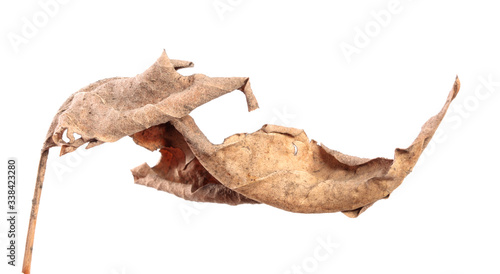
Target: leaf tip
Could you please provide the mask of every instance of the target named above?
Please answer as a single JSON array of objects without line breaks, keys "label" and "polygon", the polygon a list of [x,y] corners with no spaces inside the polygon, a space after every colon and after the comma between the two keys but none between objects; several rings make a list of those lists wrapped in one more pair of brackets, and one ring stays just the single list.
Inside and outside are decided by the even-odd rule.
[{"label": "leaf tip", "polygon": [[453,94],[451,100],[453,100],[457,95],[460,89],[461,84],[459,78],[457,74],[455,80],[453,87]]},{"label": "leaf tip", "polygon": [[163,49],[163,51],[161,55],[157,60],[157,63],[162,66],[167,67],[171,67],[173,68],[174,66],[168,56],[165,49]]}]

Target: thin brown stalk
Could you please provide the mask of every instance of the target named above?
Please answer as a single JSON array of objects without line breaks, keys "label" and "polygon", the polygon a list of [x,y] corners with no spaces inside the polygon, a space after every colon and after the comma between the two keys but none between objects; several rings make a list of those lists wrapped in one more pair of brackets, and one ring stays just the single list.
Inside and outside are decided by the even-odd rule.
[{"label": "thin brown stalk", "polygon": [[49,149],[44,149],[41,154],[38,170],[36,183],[34,193],[34,197],[32,201],[32,206],[27,237],[22,271],[25,274],[30,274],[31,268],[31,264],[33,247],[35,231],[38,212],[43,184],[45,173]]}]

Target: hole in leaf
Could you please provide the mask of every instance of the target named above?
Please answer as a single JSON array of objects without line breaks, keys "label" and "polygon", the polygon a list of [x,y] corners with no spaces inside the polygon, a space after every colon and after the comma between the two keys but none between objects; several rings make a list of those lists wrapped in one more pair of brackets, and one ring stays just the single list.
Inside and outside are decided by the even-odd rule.
[{"label": "hole in leaf", "polygon": [[61,138],[65,143],[69,143],[70,141],[70,140],[67,136],[67,130],[66,128],[62,134]]}]

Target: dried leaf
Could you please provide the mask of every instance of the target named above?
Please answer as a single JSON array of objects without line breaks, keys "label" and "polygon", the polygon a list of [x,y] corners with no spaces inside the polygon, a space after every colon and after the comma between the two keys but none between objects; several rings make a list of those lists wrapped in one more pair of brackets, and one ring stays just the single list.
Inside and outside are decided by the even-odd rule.
[{"label": "dried leaf", "polygon": [[[184,61],[170,60],[164,51],[160,58],[145,72],[134,77],[118,77],[101,80],[86,87],[71,95],[59,110],[54,118],[50,128],[43,148],[47,149],[54,146],[62,146],[61,155],[73,151],[80,146],[88,142],[88,148],[107,142],[114,142],[121,138],[169,121],[175,118],[182,118],[195,108],[209,101],[236,89],[243,91],[246,96],[249,110],[258,108],[257,102],[253,95],[248,78],[242,77],[227,77],[211,78],[201,74],[185,76],[178,73],[176,69],[193,66],[191,62]],[[62,140],[65,131],[70,142]],[[80,134],[81,138],[75,139],[74,133]]]},{"label": "dried leaf", "polygon": [[[22,272],[26,274],[30,274],[35,229],[49,149],[56,146],[61,146],[61,155],[74,151],[83,144],[88,143],[87,148],[91,148],[106,142],[113,142],[125,136],[131,135],[149,128],[189,114],[195,108],[209,101],[234,90],[239,89],[245,94],[249,111],[258,108],[258,104],[252,92],[248,78],[240,77],[229,77],[211,78],[201,74],[186,76],[180,74],[175,70],[192,66],[192,62],[169,59],[164,51],[159,59],[145,72],[134,77],[118,77],[101,80],[89,85],[73,94],[63,103],[53,120],[42,148],[29,224]],[[254,202],[225,188],[220,186],[200,185],[197,197],[205,196],[208,202],[210,195],[218,198],[219,193],[227,192],[231,193],[224,202],[231,203],[231,199],[237,201]],[[194,163],[190,166],[196,178],[198,171],[204,170]],[[63,136],[66,132],[69,142],[64,141]],[[78,139],[74,137],[75,133],[81,135]],[[188,177],[180,175],[180,180]],[[212,180],[208,179],[207,184]]]},{"label": "dried leaf", "polygon": [[[135,182],[170,192],[187,199],[201,201],[211,201],[196,195],[194,191],[189,192],[186,185],[181,194],[168,188],[182,180],[163,175],[186,169],[195,153],[193,162],[198,166],[200,162],[205,169],[202,174],[210,174],[210,183],[215,184],[220,183],[229,189],[250,199],[289,211],[304,213],[320,213],[341,211],[349,217],[356,217],[377,201],[388,197],[393,190],[399,186],[412,169],[442,120],[451,102],[458,93],[460,84],[457,78],[441,111],[425,123],[420,133],[411,146],[406,149],[396,149],[394,160],[385,158],[365,159],[346,155],[309,140],[303,130],[272,125],[266,125],[260,130],[251,134],[237,134],[227,138],[221,145],[215,145],[209,142],[190,116],[170,121],[175,129],[166,124],[162,127],[163,133],[148,137],[148,142],[156,142],[167,139],[170,135],[180,140],[179,131],[190,147],[167,142],[160,147],[170,147],[168,152],[162,151],[162,158],[157,166],[150,168],[145,164],[133,170]],[[173,165],[169,164],[174,148],[179,155],[180,160]],[[195,190],[198,184],[184,180],[184,182],[193,186],[190,190]],[[210,197],[217,202],[225,202],[222,194],[219,199]],[[189,155],[189,160],[184,160],[183,155]]]},{"label": "dried leaf", "polygon": [[133,169],[132,172],[136,183],[155,188],[159,190],[165,191],[187,200],[202,202],[214,202],[235,205],[243,203],[258,203],[255,201],[247,198],[223,185],[209,173],[194,155],[183,137],[169,122],[161,125],[153,127],[133,135],[134,141],[138,144],[151,150],[160,149],[161,155],[161,159],[155,167],[151,168],[145,163]]},{"label": "dried leaf", "polygon": [[[247,78],[212,78],[202,75],[183,76],[175,71],[179,68],[193,65],[188,61],[171,61],[164,52],[155,64],[143,73],[131,78],[114,78],[102,80],[90,85],[71,96],[56,115],[44,147],[62,145],[61,155],[70,152],[88,141],[89,147],[106,142],[112,142],[130,134],[139,145],[152,150],[159,149],[162,156],[160,162],[152,168],[144,164],[132,170],[136,183],[172,193],[185,199],[196,201],[225,203],[233,205],[244,203],[265,203],[291,212],[316,213],[341,211],[349,216],[356,217],[379,199],[386,198],[402,181],[411,170],[442,119],[459,88],[458,78],[442,111],[426,123],[414,143],[407,150],[397,149],[394,160],[381,158],[366,159],[345,155],[309,140],[303,130],[266,124],[261,130],[251,134],[236,134],[226,139],[223,144],[215,145],[209,142],[188,114],[196,107],[235,89],[239,89],[246,93],[249,111],[257,108],[257,102],[253,95]],[[64,130],[68,133],[69,143],[61,139]],[[82,135],[80,139],[72,138],[73,132]]]},{"label": "dried leaf", "polygon": [[[118,77],[101,80],[86,87],[71,95],[61,107],[54,118],[43,146],[37,178],[23,264],[23,273],[29,274],[37,215],[49,148],[61,145],[61,155],[71,152],[87,142],[87,149],[106,142],[113,142],[125,136],[131,136],[137,144],[153,151],[158,149],[162,154],[158,164],[152,168],[144,164],[132,170],[135,182],[169,192],[188,200],[223,203],[233,205],[245,203],[263,203],[289,211],[305,213],[341,212],[355,218],[379,199],[387,198],[411,171],[442,120],[451,102],[458,93],[460,84],[457,78],[445,104],[441,111],[425,123],[415,141],[406,149],[396,149],[394,160],[385,158],[365,159],[346,155],[309,140],[303,130],[272,125],[265,125],[258,131],[251,134],[237,134],[229,137],[221,144],[215,145],[208,141],[189,114],[194,108],[238,88],[245,94],[249,111],[259,107],[253,95],[248,78],[240,77],[228,77],[212,78],[199,74],[184,76],[178,73],[177,69],[193,66],[191,62],[170,60],[164,51],[160,58],[145,72],[134,77]],[[62,140],[65,133],[70,142]]]}]

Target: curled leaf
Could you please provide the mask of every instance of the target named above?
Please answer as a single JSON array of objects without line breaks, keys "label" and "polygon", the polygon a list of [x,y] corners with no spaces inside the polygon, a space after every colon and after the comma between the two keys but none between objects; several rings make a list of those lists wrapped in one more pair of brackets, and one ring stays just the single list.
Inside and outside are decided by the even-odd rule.
[{"label": "curled leaf", "polygon": [[[61,107],[53,120],[44,145],[44,149],[56,146],[62,146],[61,155],[73,151],[80,146],[88,142],[88,148],[107,142],[114,142],[121,138],[186,115],[190,113],[193,109],[209,101],[236,89],[241,90],[246,95],[249,111],[258,108],[257,102],[253,95],[248,78],[242,77],[219,77],[213,78],[200,74],[185,76],[178,73],[177,69],[193,66],[191,62],[174,60],[170,60],[164,51],[160,58],[145,72],[134,77],[118,77],[101,80],[86,87],[71,95]],[[69,142],[63,141],[63,134],[67,135]],[[74,137],[75,133],[81,136],[78,140]]]},{"label": "curled leaf", "polygon": [[132,137],[136,143],[151,150],[159,149],[161,153],[161,159],[157,165],[151,168],[145,163],[133,169],[132,172],[136,183],[171,193],[187,200],[202,202],[210,202],[223,203],[233,205],[244,203],[258,203],[246,197],[222,184],[209,173],[194,155],[183,137],[170,123],[166,123],[135,134]]},{"label": "curled leaf", "polygon": [[[426,122],[414,142],[406,149],[396,149],[394,159],[379,158],[367,159],[346,155],[309,140],[303,130],[272,125],[265,125],[258,131],[251,134],[237,134],[226,138],[222,144],[216,145],[209,142],[190,116],[172,120],[163,126],[164,134],[148,136],[148,142],[156,143],[160,140],[168,140],[160,147],[169,147],[168,153],[162,148],[162,158],[157,166],[150,168],[145,164],[133,170],[136,183],[158,188],[190,200],[224,202],[227,191],[218,198],[207,199],[196,195],[197,183],[184,180],[191,188],[185,185],[181,195],[172,187],[180,181],[165,175],[185,170],[191,165],[198,166],[199,162],[204,167],[203,174],[208,170],[210,184],[215,185],[221,184],[227,188],[251,200],[263,203],[289,211],[303,213],[321,213],[341,211],[349,217],[356,217],[377,201],[388,197],[392,191],[399,186],[412,169],[442,120],[450,104],[459,91],[460,84],[457,78],[441,111]],[[170,164],[174,149],[179,156],[174,165]],[[172,142],[170,136],[175,136],[177,143]],[[182,135],[189,147],[180,140]],[[183,159],[183,155],[188,155],[188,160]],[[175,129],[169,125],[174,124]],[[161,146],[148,147],[156,148]]]},{"label": "curled leaf", "polygon": [[[29,274],[37,216],[49,148],[61,145],[61,155],[74,151],[80,146],[86,144],[88,149],[106,142],[113,142],[125,136],[131,136],[137,144],[153,151],[158,149],[162,155],[159,163],[152,168],[145,164],[131,170],[136,183],[166,191],[188,200],[229,204],[262,203],[293,212],[308,213],[342,212],[351,217],[356,217],[377,201],[388,197],[393,190],[399,186],[412,169],[442,120],[449,106],[459,91],[460,84],[457,78],[442,110],[424,124],[419,135],[407,149],[395,149],[394,159],[377,158],[365,159],[346,155],[309,140],[303,130],[272,125],[265,125],[259,130],[250,134],[236,134],[225,139],[222,144],[211,144],[189,115],[193,109],[218,97],[237,89],[245,94],[249,111],[256,109],[258,105],[250,87],[249,79],[244,77],[223,77],[213,78],[200,74],[185,76],[178,73],[177,69],[193,66],[189,61],[170,60],[164,51],[159,59],[144,72],[134,77],[118,77],[101,80],[89,85],[70,96],[60,108],[53,120],[43,146],[37,178],[23,264],[23,273]],[[68,142],[64,141],[64,134],[68,138]]]},{"label": "curled leaf", "polygon": [[[49,149],[56,146],[61,146],[61,155],[74,151],[80,146],[87,143],[88,149],[106,142],[114,142],[121,138],[187,115],[195,108],[211,100],[237,89],[241,90],[245,94],[249,111],[258,108],[257,102],[252,92],[248,78],[242,77],[225,77],[213,78],[200,74],[185,76],[177,73],[177,69],[194,66],[190,61],[170,60],[164,51],[158,60],[144,72],[134,77],[117,77],[100,80],[83,88],[70,96],[63,104],[56,114],[49,128],[42,150],[30,218],[22,270],[24,274],[29,274],[31,270],[31,261],[37,217]],[[207,186],[199,185],[196,197],[206,197],[207,201],[212,201],[208,197],[219,197],[220,189],[233,193],[223,202],[230,203],[231,199],[248,202],[254,202],[220,186],[213,188],[211,184]],[[183,180],[201,169],[199,164],[193,163],[186,172],[187,176],[177,176]],[[63,134],[70,140],[64,141]],[[81,137],[77,138],[73,134],[77,134]],[[176,155],[174,149],[169,149]]]}]

